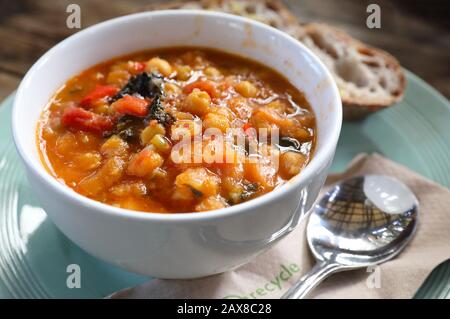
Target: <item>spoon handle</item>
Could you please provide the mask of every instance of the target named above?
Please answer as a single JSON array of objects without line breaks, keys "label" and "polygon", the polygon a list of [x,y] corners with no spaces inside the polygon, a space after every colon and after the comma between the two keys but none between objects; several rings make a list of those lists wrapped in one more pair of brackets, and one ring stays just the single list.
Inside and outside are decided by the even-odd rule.
[{"label": "spoon handle", "polygon": [[342,267],[337,264],[330,263],[323,261],[316,263],[312,269],[306,274],[287,291],[280,299],[301,299],[306,297],[306,295],[322,281],[332,273],[336,271]]}]

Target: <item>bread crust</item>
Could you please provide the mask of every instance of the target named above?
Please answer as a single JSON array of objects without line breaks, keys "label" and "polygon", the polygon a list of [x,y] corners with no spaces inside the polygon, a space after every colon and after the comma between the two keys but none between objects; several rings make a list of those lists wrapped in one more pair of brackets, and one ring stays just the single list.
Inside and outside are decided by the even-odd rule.
[{"label": "bread crust", "polygon": [[[394,90],[390,93],[388,97],[378,98],[364,98],[352,96],[346,93],[346,88],[341,86],[339,81],[337,81],[341,94],[341,98],[343,103],[344,115],[344,120],[359,120],[372,113],[390,106],[398,102],[402,99],[406,86],[406,79],[400,64],[395,57],[385,51],[368,45],[352,37],[343,31],[335,27],[322,23],[310,23],[303,25],[302,33],[299,36],[299,41],[305,42],[304,37],[318,32],[323,34],[326,33],[331,33],[338,41],[343,43],[348,48],[352,48],[361,55],[382,61],[385,69],[389,71],[395,78],[397,83]],[[335,77],[339,77],[335,70],[331,70]],[[371,67],[380,67],[378,66],[368,66]]]},{"label": "bread crust", "polygon": [[[151,11],[158,10],[183,9],[200,9],[225,12],[248,17],[258,20],[264,20],[264,17],[257,17],[258,12],[253,12],[252,10],[256,6],[264,6],[265,9],[275,12],[280,17],[283,22],[283,26],[278,23],[267,23],[286,32],[291,33],[288,29],[296,29],[299,25],[299,21],[295,15],[291,13],[291,12],[283,2],[279,0],[177,0],[168,2],[149,4],[142,9]],[[239,3],[244,5],[240,6],[239,7]],[[249,11],[246,10],[248,7]]]},{"label": "bread crust", "polygon": [[[341,94],[343,109],[344,119],[350,121],[359,120],[372,113],[390,106],[396,103],[402,99],[406,86],[406,80],[402,69],[397,59],[387,52],[368,45],[352,37],[340,29],[323,23],[302,23],[280,0],[183,0],[170,2],[150,4],[143,9],[145,10],[182,9],[203,9],[231,13],[255,19],[273,26],[291,35],[311,48],[325,64],[334,76]],[[386,88],[384,91],[377,86],[381,94],[366,92],[355,94],[359,91],[364,91],[364,87],[358,88],[358,82],[346,79],[336,71],[336,63],[342,57],[332,55],[328,57],[329,53],[325,48],[315,47],[313,38],[317,36],[325,36],[332,37],[335,44],[344,48],[343,57],[351,51],[362,60],[358,62],[368,72],[372,72],[372,76],[376,76],[378,68],[383,68],[393,84],[393,89]],[[377,63],[382,65],[371,65]]]}]

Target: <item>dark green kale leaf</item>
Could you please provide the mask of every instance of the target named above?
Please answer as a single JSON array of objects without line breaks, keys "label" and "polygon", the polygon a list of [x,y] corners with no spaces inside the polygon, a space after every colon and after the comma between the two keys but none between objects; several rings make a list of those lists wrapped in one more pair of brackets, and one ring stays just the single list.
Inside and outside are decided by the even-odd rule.
[{"label": "dark green kale leaf", "polygon": [[175,119],[174,118],[171,114],[165,111],[164,107],[161,102],[161,97],[160,95],[156,95],[153,100],[151,104],[149,106],[149,111],[146,117],[146,121],[147,123],[151,121],[152,120],[156,120],[156,121],[164,126],[167,126],[173,123]]},{"label": "dark green kale leaf", "polygon": [[119,118],[114,129],[103,136],[108,137],[112,135],[117,135],[127,141],[136,141],[139,137],[140,132],[151,120],[155,120],[162,125],[167,126],[174,122],[174,117],[165,110],[161,100],[163,92],[161,87],[162,85],[163,77],[154,73],[150,75],[144,72],[130,79],[128,83],[116,96],[112,98],[112,101],[119,99],[125,95],[138,94],[144,97],[152,98],[152,102],[147,107],[147,114],[144,116],[124,115]]},{"label": "dark green kale leaf", "polygon": [[125,95],[129,95],[138,94],[145,98],[152,98],[163,94],[161,86],[162,84],[163,78],[160,74],[152,73],[150,76],[147,72],[143,72],[132,77],[128,82],[109,102],[113,102],[121,98]]}]

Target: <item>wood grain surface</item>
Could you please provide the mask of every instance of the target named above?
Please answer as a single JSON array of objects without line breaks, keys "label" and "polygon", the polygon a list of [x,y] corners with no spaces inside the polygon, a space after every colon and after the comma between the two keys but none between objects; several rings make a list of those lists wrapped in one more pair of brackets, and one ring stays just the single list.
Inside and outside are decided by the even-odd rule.
[{"label": "wood grain surface", "polygon": [[[284,0],[301,21],[322,21],[341,27],[354,36],[372,45],[385,49],[397,57],[403,66],[420,76],[450,99],[450,18],[450,1],[405,0]],[[47,50],[66,37],[79,30],[66,28],[66,8],[71,2],[81,6],[82,23],[83,28],[107,19],[133,12],[137,12],[147,4],[154,1],[136,0],[37,0],[0,0],[0,101],[17,87],[22,77],[34,62]],[[370,29],[366,27],[366,8],[369,3],[378,3],[381,8],[381,29]]]}]

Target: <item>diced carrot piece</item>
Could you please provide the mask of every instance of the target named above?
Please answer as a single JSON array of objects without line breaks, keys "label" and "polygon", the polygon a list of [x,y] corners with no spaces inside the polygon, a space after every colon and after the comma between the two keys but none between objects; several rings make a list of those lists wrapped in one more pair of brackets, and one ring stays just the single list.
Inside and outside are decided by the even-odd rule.
[{"label": "diced carrot piece", "polygon": [[208,80],[200,80],[187,85],[183,88],[184,93],[188,94],[192,92],[194,89],[198,89],[207,93],[212,98],[216,98],[220,96],[216,83]]},{"label": "diced carrot piece", "polygon": [[268,145],[264,146],[261,145],[258,150],[259,156],[253,157],[248,157],[244,165],[244,176],[248,181],[257,183],[262,186],[267,190],[270,190],[274,188],[276,183],[278,170],[279,158],[279,151],[275,148]]},{"label": "diced carrot piece", "polygon": [[114,123],[113,123],[112,119],[106,116],[99,115],[79,107],[70,107],[65,109],[61,119],[62,124],[69,127],[87,131],[97,133],[101,133],[112,129]]},{"label": "diced carrot piece", "polygon": [[273,167],[269,165],[265,165],[264,163],[251,163],[247,162],[245,165],[245,178],[250,181],[257,183],[261,185],[265,188],[269,190],[273,189],[275,185],[276,179],[276,171]]},{"label": "diced carrot piece", "polygon": [[125,95],[124,97],[114,102],[111,106],[115,111],[122,114],[126,114],[138,116],[145,116],[147,113],[147,109],[149,102],[144,99],[135,96]]},{"label": "diced carrot piece", "polygon": [[85,106],[89,106],[95,101],[102,98],[114,96],[119,90],[117,87],[106,85],[97,85],[93,90],[80,101],[80,105]]}]

